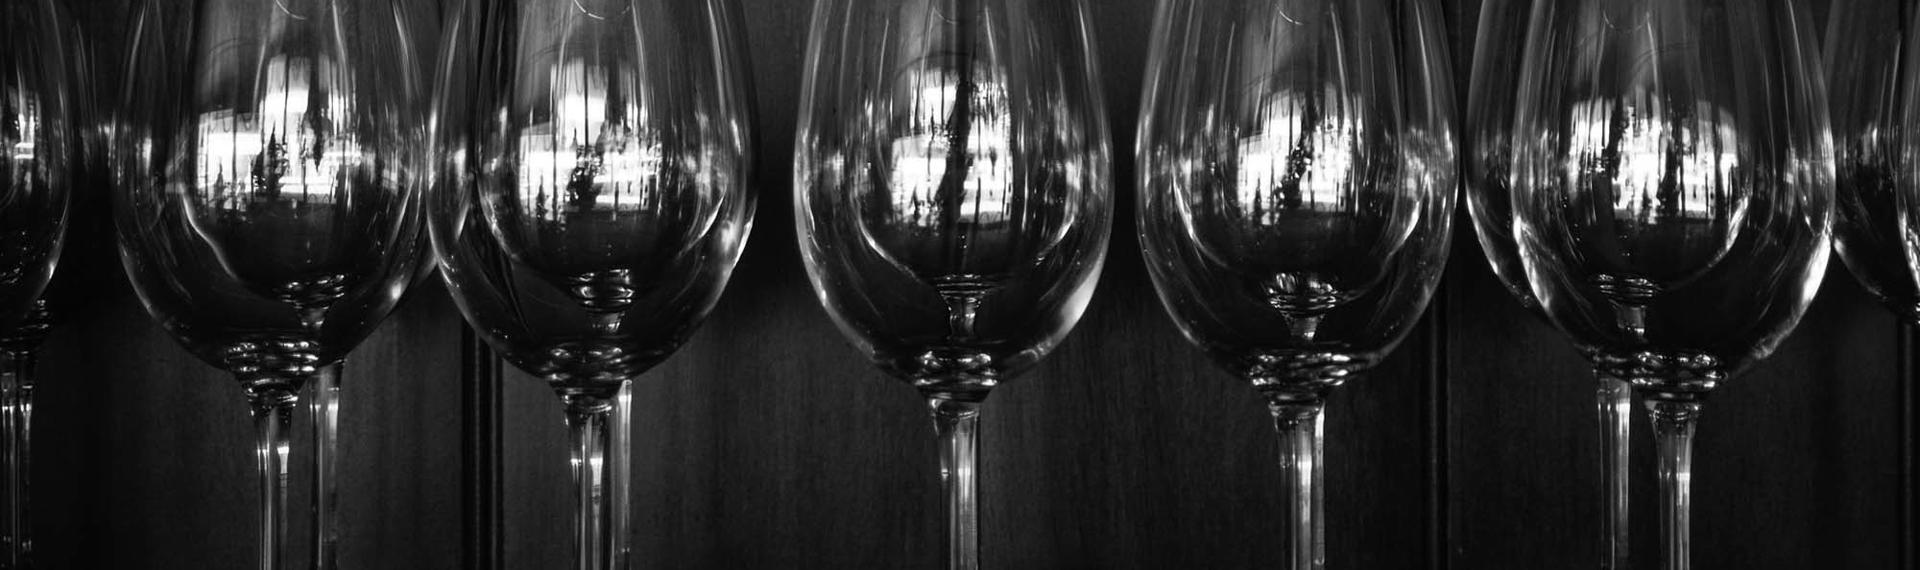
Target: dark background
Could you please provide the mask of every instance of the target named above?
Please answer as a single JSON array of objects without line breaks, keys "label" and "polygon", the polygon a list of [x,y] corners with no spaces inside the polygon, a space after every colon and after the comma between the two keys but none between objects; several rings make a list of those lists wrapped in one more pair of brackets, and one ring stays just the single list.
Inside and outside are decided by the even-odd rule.
[{"label": "dark background", "polygon": [[[762,122],[759,224],[731,289],[693,343],[637,384],[635,417],[637,568],[936,568],[941,558],[940,496],[932,431],[916,392],[875,372],[844,342],[813,298],[797,254],[790,213],[790,155],[809,1],[745,0]],[[1279,565],[1276,443],[1266,412],[1249,388],[1217,371],[1179,336],[1158,306],[1138,255],[1129,207],[1121,212],[1107,273],[1084,321],[1042,368],[995,391],[983,419],[983,546],[986,568],[1259,568]],[[1453,265],[1427,320],[1383,367],[1333,394],[1328,421],[1329,563],[1334,568],[1579,568],[1595,566],[1598,505],[1591,380],[1586,367],[1554,330],[1526,314],[1493,279],[1466,224],[1460,224]],[[42,568],[243,568],[252,564],[255,487],[249,422],[238,384],[184,352],[147,317],[121,277],[94,189],[56,289],[61,324],[46,347],[36,417],[36,528]],[[1701,568],[1915,568],[1913,342],[1894,318],[1873,303],[1837,262],[1801,329],[1769,361],[1716,393],[1701,427],[1695,482],[1696,557]],[[350,359],[344,386],[344,563],[348,569],[555,568],[565,565],[569,529],[563,425],[559,405],[544,385],[517,372],[493,375],[437,282],[421,289]],[[1115,139],[1120,203],[1132,203],[1132,137],[1152,8],[1150,0],[1092,0]],[[71,0],[103,70],[122,53],[129,0]],[[1653,479],[1646,423],[1636,422],[1636,566],[1654,562]],[[1462,90],[1478,0],[1446,0]]]}]

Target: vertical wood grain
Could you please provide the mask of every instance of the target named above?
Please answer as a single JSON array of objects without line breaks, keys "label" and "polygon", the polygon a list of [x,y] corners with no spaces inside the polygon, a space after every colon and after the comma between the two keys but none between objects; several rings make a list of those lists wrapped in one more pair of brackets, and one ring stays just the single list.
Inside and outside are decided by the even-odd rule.
[{"label": "vertical wood grain", "polygon": [[462,402],[460,410],[462,431],[461,491],[462,567],[469,570],[500,570],[503,566],[505,534],[503,524],[505,520],[502,453],[505,443],[501,423],[504,416],[503,393],[503,363],[471,328],[463,328],[460,337],[461,348],[460,369]]},{"label": "vertical wood grain", "polygon": [[1900,521],[1903,536],[1900,553],[1903,568],[1913,568],[1920,564],[1920,467],[1916,463],[1916,455],[1920,453],[1920,421],[1916,421],[1916,413],[1920,411],[1920,354],[1916,354],[1916,337],[1913,324],[1904,324],[1898,329],[1899,367],[1903,407],[1901,416],[1903,448],[1900,461],[1904,484],[1900,498],[1902,511]]}]

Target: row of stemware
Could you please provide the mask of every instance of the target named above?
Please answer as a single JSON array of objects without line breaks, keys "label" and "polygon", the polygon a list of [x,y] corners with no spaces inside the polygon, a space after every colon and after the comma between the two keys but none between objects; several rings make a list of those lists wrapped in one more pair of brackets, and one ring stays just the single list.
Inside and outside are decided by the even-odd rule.
[{"label": "row of stemware", "polygon": [[[1487,258],[1519,299],[1567,333],[1599,373],[1608,526],[1602,567],[1625,568],[1627,403],[1637,389],[1651,411],[1660,446],[1666,567],[1686,568],[1690,434],[1708,392],[1765,357],[1796,324],[1821,281],[1837,210],[1840,252],[1866,284],[1911,319],[1920,303],[1902,223],[1909,213],[1908,73],[1896,59],[1860,55],[1907,50],[1908,2],[1839,0],[1825,74],[1801,3],[1490,0],[1483,9],[1464,132],[1456,132],[1449,60],[1434,2],[1161,0],[1155,20],[1136,150],[1139,242],[1160,297],[1182,331],[1230,373],[1251,383],[1268,402],[1280,436],[1289,568],[1322,567],[1322,401],[1393,349],[1425,309],[1450,249],[1458,169]],[[260,567],[333,566],[333,449],[340,363],[415,283],[437,269],[467,320],[507,361],[549,382],[567,407],[577,504],[575,568],[626,568],[628,407],[632,379],[669,356],[720,297],[754,219],[752,92],[739,6],[731,0],[468,1],[441,15],[414,3],[367,0],[154,0],[143,3],[113,103],[84,121],[69,32],[52,0],[8,3],[8,57],[9,177],[0,202],[6,244],[0,330],[20,328],[53,270],[83,124],[98,122],[122,264],[149,311],[192,353],[239,378],[254,408],[261,482]],[[1096,285],[1111,228],[1116,186],[1085,1],[821,0],[814,4],[794,164],[795,221],[811,283],[831,317],[875,365],[924,393],[941,440],[952,568],[977,567],[973,432],[986,395],[1041,360],[1074,326]],[[303,388],[314,393],[314,509],[303,546],[288,511],[291,419]],[[8,388],[9,556],[22,559],[26,392]],[[30,362],[31,341],[7,344],[13,362]]]}]

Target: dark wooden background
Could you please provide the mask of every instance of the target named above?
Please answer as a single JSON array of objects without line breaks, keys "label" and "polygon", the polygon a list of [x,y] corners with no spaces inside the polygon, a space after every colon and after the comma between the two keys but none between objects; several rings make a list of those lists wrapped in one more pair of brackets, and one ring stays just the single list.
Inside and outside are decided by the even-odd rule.
[{"label": "dark wooden background", "polygon": [[[792,234],[789,172],[807,0],[746,0],[762,123],[759,224],[729,293],[692,343],[636,387],[635,502],[639,568],[936,568],[941,557],[934,436],[916,393],[874,371],[842,341],[808,289]],[[1130,208],[1122,209],[1106,274],[1086,319],[1042,368],[996,391],[985,410],[982,484],[985,567],[997,569],[1262,568],[1279,564],[1275,444],[1266,412],[1248,388],[1215,370],[1177,334],[1158,306],[1136,249]],[[1551,328],[1528,316],[1495,282],[1463,223],[1453,265],[1427,321],[1381,369],[1335,393],[1329,411],[1329,559],[1333,568],[1593,568],[1598,506],[1590,380],[1586,367]],[[250,426],[237,384],[184,352],[147,317],[121,277],[94,187],[55,295],[61,323],[45,350],[36,426],[36,528],[42,568],[243,568],[252,564],[253,482]],[[1697,458],[1695,534],[1700,568],[1916,568],[1914,342],[1895,320],[1872,302],[1836,262],[1821,296],[1795,336],[1769,361],[1716,395],[1702,426]],[[348,569],[558,568],[566,561],[568,499],[560,408],[543,385],[517,372],[493,375],[439,286],[418,290],[349,361],[344,391],[344,562]],[[1093,0],[1124,204],[1131,204],[1132,136],[1152,8],[1150,0]],[[121,52],[129,0],[71,0],[103,70]],[[1636,424],[1637,555],[1653,562],[1651,444],[1644,421]],[[1479,1],[1447,0],[1462,82]]]}]

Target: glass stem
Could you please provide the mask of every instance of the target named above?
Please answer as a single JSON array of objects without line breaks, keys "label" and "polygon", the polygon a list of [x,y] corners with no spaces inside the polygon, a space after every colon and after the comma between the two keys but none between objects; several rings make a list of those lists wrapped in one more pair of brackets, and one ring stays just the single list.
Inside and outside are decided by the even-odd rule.
[{"label": "glass stem", "polygon": [[632,398],[633,382],[629,380],[623,382],[614,400],[614,408],[609,416],[610,446],[605,452],[609,457],[610,470],[609,475],[613,489],[611,531],[613,554],[610,570],[624,570],[631,565],[631,470]]},{"label": "glass stem", "polygon": [[264,389],[251,394],[252,410],[256,428],[258,475],[261,489],[259,509],[259,570],[289,570],[287,551],[292,546],[287,542],[288,527],[287,506],[288,498],[289,460],[291,441],[290,430],[293,411],[298,402],[298,392],[282,389]]},{"label": "glass stem", "polygon": [[6,511],[0,521],[0,539],[5,541],[4,558],[0,558],[0,570],[17,570],[31,567],[31,520],[29,506],[31,448],[30,443],[34,354],[30,351],[0,351],[0,409],[0,426],[4,426],[4,433],[0,435],[0,456],[4,456],[4,490],[7,494]]},{"label": "glass stem", "polygon": [[576,394],[566,396],[566,413],[571,435],[571,470],[575,487],[576,510],[575,514],[574,569],[579,570],[610,570],[614,562],[613,519],[615,513],[624,512],[624,507],[614,505],[618,496],[611,482],[612,466],[606,453],[613,443],[610,427],[619,398]]},{"label": "glass stem", "polygon": [[1282,519],[1286,566],[1290,570],[1321,570],[1325,565],[1323,475],[1324,402],[1318,398],[1296,398],[1285,395],[1269,394],[1269,409],[1274,419],[1280,447],[1282,485],[1287,493],[1286,516]]},{"label": "glass stem", "polygon": [[941,482],[948,498],[948,570],[976,570],[979,566],[978,513],[975,501],[977,444],[979,403],[934,398],[929,401],[940,444]]},{"label": "glass stem", "polygon": [[1629,570],[1630,517],[1629,512],[1629,470],[1632,388],[1628,382],[1605,375],[1598,376],[1597,404],[1603,499],[1601,532],[1602,570]]},{"label": "glass stem", "polygon": [[310,381],[313,389],[310,405],[313,421],[314,446],[312,471],[313,485],[313,521],[312,530],[313,558],[312,569],[317,570],[334,570],[337,565],[336,550],[339,536],[337,515],[338,505],[337,485],[338,443],[338,427],[341,363],[322,368]]},{"label": "glass stem", "polygon": [[1696,422],[1703,404],[1696,400],[1650,399],[1645,403],[1651,413],[1659,460],[1658,471],[1662,509],[1660,515],[1660,527],[1663,538],[1664,559],[1662,567],[1666,570],[1690,570],[1690,497],[1692,448]]}]

